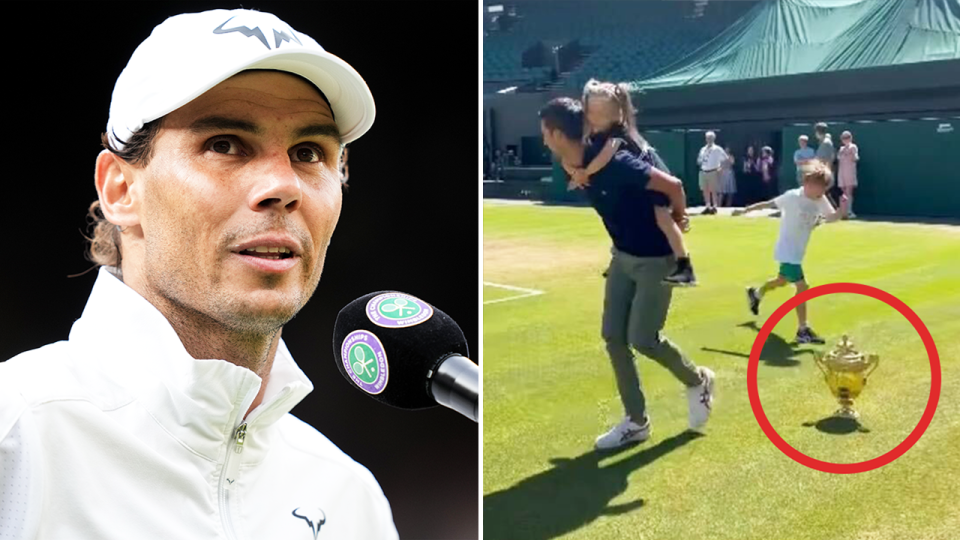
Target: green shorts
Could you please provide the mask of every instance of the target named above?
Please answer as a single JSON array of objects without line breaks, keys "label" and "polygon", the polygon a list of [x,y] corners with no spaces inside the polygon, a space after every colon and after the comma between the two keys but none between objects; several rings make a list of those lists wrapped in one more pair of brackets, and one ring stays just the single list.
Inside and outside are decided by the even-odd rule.
[{"label": "green shorts", "polygon": [[804,274],[801,265],[788,263],[780,263],[779,275],[791,283],[795,283],[804,280]]}]

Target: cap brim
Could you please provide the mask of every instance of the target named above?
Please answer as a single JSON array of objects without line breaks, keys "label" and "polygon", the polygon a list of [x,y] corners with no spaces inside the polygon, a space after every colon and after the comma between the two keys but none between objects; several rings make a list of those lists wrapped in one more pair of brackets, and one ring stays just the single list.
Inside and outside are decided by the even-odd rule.
[{"label": "cap brim", "polygon": [[224,70],[207,79],[207,83],[198,87],[194,86],[178,100],[160,109],[145,114],[144,123],[157,119],[181,107],[232,76],[243,71],[254,69],[268,69],[289,72],[305,78],[323,92],[333,111],[343,145],[352,142],[369,130],[375,119],[375,104],[371,93],[364,80],[349,64],[332,54],[304,48],[275,50],[237,65],[225,66]]}]

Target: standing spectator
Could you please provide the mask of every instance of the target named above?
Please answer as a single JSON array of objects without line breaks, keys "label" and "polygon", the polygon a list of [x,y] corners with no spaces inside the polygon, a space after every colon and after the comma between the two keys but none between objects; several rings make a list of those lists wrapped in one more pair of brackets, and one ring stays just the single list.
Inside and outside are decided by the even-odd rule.
[{"label": "standing spectator", "polygon": [[836,160],[836,151],[832,141],[831,135],[827,132],[828,125],[823,122],[818,122],[814,127],[818,145],[816,152],[816,157],[831,173],[830,184],[828,185],[827,194],[834,206],[838,206],[838,197],[836,183],[833,179],[836,178],[834,167],[834,163]]},{"label": "standing spectator", "polygon": [[838,152],[838,185],[842,189],[848,200],[848,218],[855,218],[856,216],[853,211],[854,194],[853,193],[858,184],[857,173],[857,163],[859,159],[858,146],[852,142],[852,134],[848,131],[844,131],[841,135],[841,141],[842,145]]},{"label": "standing spectator", "polygon": [[735,158],[731,148],[728,146],[724,149],[727,157],[722,161],[721,166],[720,195],[720,205],[729,207],[733,205],[733,200],[737,190],[734,169]]},{"label": "standing spectator", "polygon": [[492,173],[491,160],[490,150],[489,146],[484,139],[483,144],[482,171],[483,179],[485,180],[489,179]]},{"label": "standing spectator", "polygon": [[704,203],[706,207],[703,214],[716,214],[717,201],[718,197],[721,164],[728,157],[721,147],[715,144],[715,134],[712,130],[705,133],[706,145],[700,149],[697,159],[697,163],[700,168],[699,179],[699,184],[704,196]]},{"label": "standing spectator", "polygon": [[498,180],[503,180],[503,175],[504,159],[503,154],[500,149],[495,149],[493,152],[492,167],[493,165],[493,179]]},{"label": "standing spectator", "polygon": [[746,152],[742,160],[742,172],[740,177],[741,197],[749,203],[759,200],[765,200],[765,191],[761,192],[763,186],[759,172],[760,162],[755,150],[755,146],[751,145],[747,147]]},{"label": "standing spectator", "polygon": [[799,149],[794,154],[794,162],[796,166],[796,176],[798,185],[802,185],[802,177],[801,168],[809,161],[816,158],[816,154],[814,150],[808,146],[808,135],[800,135],[798,141]]},{"label": "standing spectator", "polygon": [[763,184],[764,199],[775,197],[779,190],[778,189],[775,174],[776,170],[773,152],[772,148],[768,146],[764,146],[761,150],[761,156],[758,166]]}]

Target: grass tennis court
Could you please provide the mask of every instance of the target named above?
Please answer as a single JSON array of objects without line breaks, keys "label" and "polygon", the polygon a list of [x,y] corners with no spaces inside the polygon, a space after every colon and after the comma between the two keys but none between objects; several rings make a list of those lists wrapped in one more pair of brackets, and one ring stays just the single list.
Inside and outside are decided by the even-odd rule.
[{"label": "grass tennis court", "polygon": [[[936,415],[921,440],[901,458],[879,469],[854,475],[823,474],[792,461],[769,442],[755,421],[746,393],[747,356],[762,323],[793,291],[785,288],[769,293],[755,318],[747,309],[744,288],[773,275],[777,268],[771,257],[779,220],[766,217],[697,216],[687,240],[701,286],[675,291],[665,333],[698,363],[717,373],[717,403],[703,437],[686,432],[687,404],[682,387],[659,364],[637,357],[654,429],[650,441],[615,453],[595,454],[593,439],[621,419],[623,413],[599,329],[603,289],[601,273],[609,259],[609,239],[592,208],[484,204],[484,282],[540,291],[544,293],[484,305],[484,537],[490,539],[860,539],[956,539],[960,530],[960,308],[960,227],[860,221],[824,225],[814,231],[803,266],[811,286],[844,281],[868,284],[897,296],[920,316],[935,339],[942,364],[942,390]],[[828,340],[826,346],[792,344],[797,320],[792,312],[779,323],[763,349],[758,374],[759,393],[767,417],[785,441],[813,458],[844,463],[868,460],[892,449],[918,424],[930,390],[930,366],[920,338],[903,316],[876,299],[841,293],[808,302],[811,326]],[[822,426],[837,406],[813,360],[813,350],[828,351],[846,331],[863,351],[879,353],[881,361],[857,403],[865,430],[840,434]],[[509,296],[512,291],[484,285],[484,302]]]}]

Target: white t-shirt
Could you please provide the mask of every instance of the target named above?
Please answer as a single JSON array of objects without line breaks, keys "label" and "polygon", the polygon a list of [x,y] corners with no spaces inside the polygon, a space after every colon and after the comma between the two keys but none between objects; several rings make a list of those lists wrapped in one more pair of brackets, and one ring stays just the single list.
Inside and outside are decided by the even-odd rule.
[{"label": "white t-shirt", "polygon": [[812,231],[818,220],[818,216],[827,216],[833,213],[834,209],[825,195],[816,200],[811,199],[804,195],[802,187],[787,191],[773,200],[782,213],[779,236],[775,249],[775,259],[781,263],[801,264]]}]

